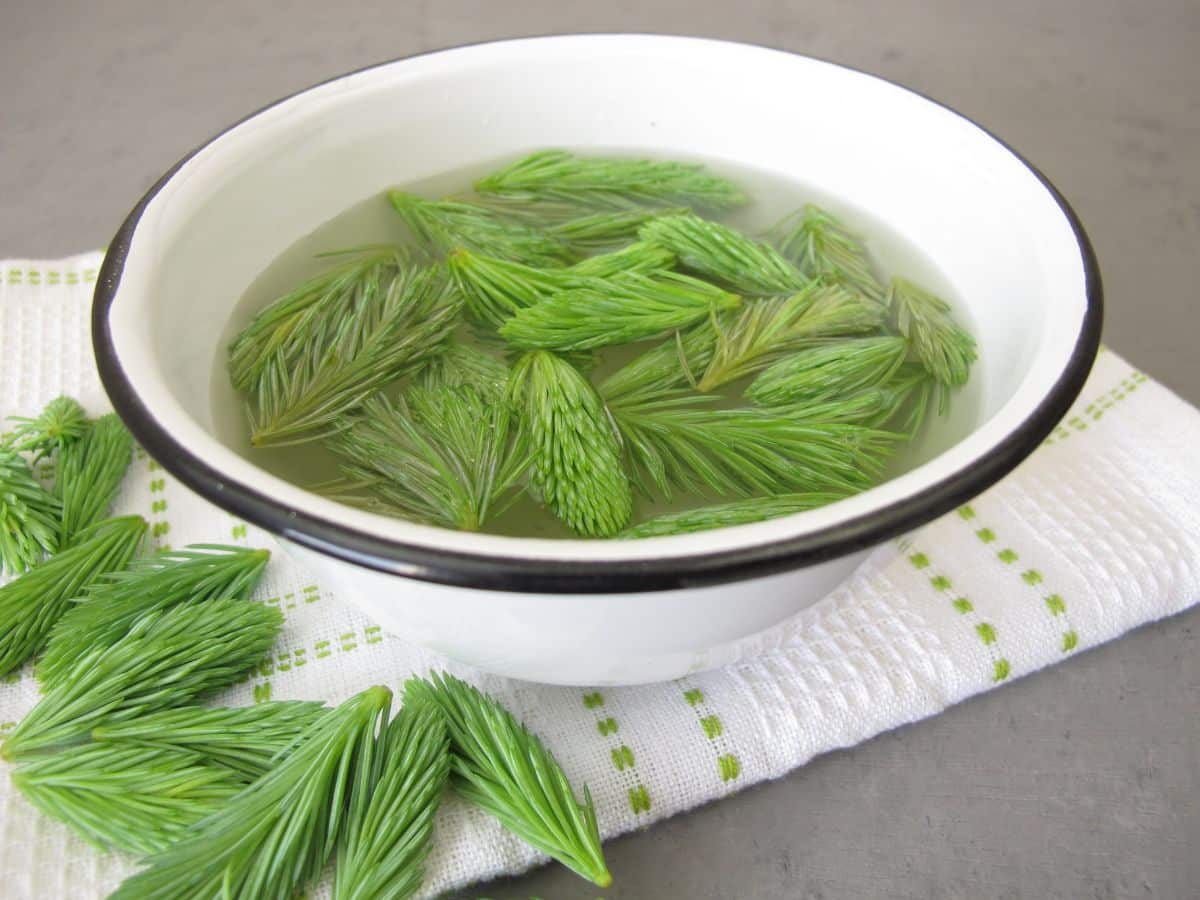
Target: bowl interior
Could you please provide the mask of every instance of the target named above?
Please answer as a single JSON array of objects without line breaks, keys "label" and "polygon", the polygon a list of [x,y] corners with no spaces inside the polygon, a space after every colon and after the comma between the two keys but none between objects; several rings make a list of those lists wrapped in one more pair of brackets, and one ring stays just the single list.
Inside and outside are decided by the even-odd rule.
[{"label": "bowl interior", "polygon": [[[492,555],[564,559],[636,558],[702,553],[780,540],[904,500],[980,459],[1026,420],[1058,379],[1076,347],[1087,307],[1084,268],[1077,237],[1054,197],[1020,160],[968,120],[894,85],[838,66],[765,49],[693,39],[626,36],[587,36],[503,42],[444,51],[381,66],[327,83],[267,109],[225,133],[184,164],[148,204],[134,233],[109,317],[114,349],[148,411],[174,438],[231,481],[253,486],[291,508],[407,543]],[[409,184],[547,146],[597,150],[621,147],[665,157],[695,157],[811,185],[838,208],[857,211],[906,238],[935,268],[935,286],[953,294],[981,346],[968,394],[918,467],[866,494],[787,519],[690,536],[634,542],[551,541],[453,533],[372,515],[317,497],[262,471],[242,455],[219,416],[231,415],[236,399],[225,381],[213,374],[240,297],[269,262],[330,218],[392,185]]]}]

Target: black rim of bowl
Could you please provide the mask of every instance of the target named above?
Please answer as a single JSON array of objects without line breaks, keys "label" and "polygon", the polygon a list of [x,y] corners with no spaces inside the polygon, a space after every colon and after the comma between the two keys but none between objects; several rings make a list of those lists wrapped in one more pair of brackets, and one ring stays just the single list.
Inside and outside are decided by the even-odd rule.
[{"label": "black rim of bowl", "polygon": [[[537,593],[619,593],[673,590],[717,585],[811,566],[878,545],[947,513],[987,489],[1022,462],[1054,428],[1081,391],[1099,348],[1103,301],[1100,274],[1093,248],[1075,211],[1051,182],[1012,147],[973,120],[942,103],[878,75],[820,60],[888,83],[950,111],[988,135],[1031,171],[1055,200],[1073,230],[1083,265],[1087,305],[1076,344],[1057,381],[1028,417],[966,470],[958,471],[907,498],[867,514],[812,532],[773,542],[712,553],[629,560],[553,560],[485,555],[411,544],[366,533],[285,505],[252,487],[230,480],[178,442],[145,406],[116,355],[108,318],[131,242],[143,212],[159,191],[197,152],[260,113],[323,84],[413,58],[496,41],[487,41],[413,54],[343,74],[284,97],[234,123],[180,160],[152,186],[128,215],[108,248],[95,286],[92,317],[94,347],[100,378],[118,414],[148,453],[181,482],[215,504],[302,547],[373,570],[435,583],[489,590]],[[579,37],[588,35],[546,35],[538,37]]]}]

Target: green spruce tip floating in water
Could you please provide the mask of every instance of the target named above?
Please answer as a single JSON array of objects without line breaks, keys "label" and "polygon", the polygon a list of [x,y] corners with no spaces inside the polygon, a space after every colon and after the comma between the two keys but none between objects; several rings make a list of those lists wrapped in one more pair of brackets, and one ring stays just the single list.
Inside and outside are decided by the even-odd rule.
[{"label": "green spruce tip floating in water", "polygon": [[834,340],[785,356],[763,370],[745,391],[745,397],[759,406],[778,406],[832,401],[889,382],[904,362],[908,352],[908,343],[903,337],[887,335]]},{"label": "green spruce tip floating in water", "polygon": [[653,218],[689,212],[686,207],[668,207],[659,209],[635,209],[612,212],[601,212],[577,217],[549,226],[548,231],[556,238],[577,252],[584,254],[608,253],[618,251],[637,239],[639,229]]},{"label": "green spruce tip floating in water", "polygon": [[273,368],[257,389],[251,412],[251,443],[256,446],[282,446],[323,438],[343,428],[364,402],[389,382],[416,371],[427,360],[443,350],[458,322],[461,300],[442,264],[399,271],[385,287],[359,295],[357,305],[341,314],[330,326],[334,331],[328,342],[292,367]]},{"label": "green spruce tip floating in water", "polygon": [[134,560],[125,570],[111,571],[91,581],[52,628],[45,650],[34,669],[43,687],[51,685],[70,670],[78,657],[92,648],[110,645],[127,632],[143,614],[183,603],[223,598],[246,599],[257,585],[270,557],[269,551],[219,545],[193,545],[180,550],[163,550],[152,556]]},{"label": "green spruce tip floating in water", "polygon": [[645,243],[635,243],[617,251],[588,258],[567,268],[541,268],[462,249],[453,250],[448,257],[449,268],[471,314],[479,321],[499,326],[511,316],[562,291],[597,287],[600,279],[620,274],[660,272],[670,268],[674,261],[673,255],[663,248]]},{"label": "green spruce tip floating in water", "polygon": [[896,444],[896,434],[847,423],[804,421],[766,410],[715,408],[707,397],[681,393],[668,398],[610,407],[639,488],[650,497],[655,489],[670,498],[673,487],[689,493],[740,496],[822,491],[847,495],[876,484]]},{"label": "green spruce tip floating in water", "polygon": [[637,240],[638,229],[653,218],[691,212],[686,206],[633,206],[622,209],[605,209],[598,211],[572,202],[528,199],[522,196],[470,193],[445,198],[484,207],[500,216],[503,220],[535,229],[554,239],[576,256],[589,256],[618,250]]},{"label": "green spruce tip floating in water", "polygon": [[33,453],[37,459],[47,456],[83,436],[89,425],[86,413],[78,402],[68,396],[61,396],[50,401],[36,417],[23,417],[11,416],[7,419],[18,424],[4,438],[0,445],[16,451]]},{"label": "green spruce tip floating in water", "polygon": [[[940,395],[939,414],[944,413],[946,388],[940,384],[918,363],[906,362],[888,384],[880,388],[891,414],[886,420],[889,428],[896,430],[911,440],[919,433],[931,410],[935,393]],[[904,417],[900,422],[894,421],[902,412]]]},{"label": "green spruce tip floating in water", "polygon": [[124,567],[140,545],[146,529],[146,523],[139,515],[101,521],[79,533],[73,545],[35,566],[24,574],[0,587],[0,676],[11,672],[43,648],[55,624],[74,598],[80,595],[95,579]]},{"label": "green spruce tip floating in water", "polygon": [[577,275],[606,279],[628,274],[656,275],[671,269],[676,263],[675,255],[665,248],[649,242],[635,241],[617,249],[588,257],[570,267],[570,271]]},{"label": "green spruce tip floating in water", "polygon": [[394,246],[380,246],[355,251],[326,255],[333,263],[330,268],[309,279],[293,290],[276,299],[255,315],[230,344],[228,368],[232,385],[242,393],[255,393],[264,380],[279,381],[282,371],[297,367],[315,355],[319,357],[338,337],[344,321],[357,310],[373,306],[371,300],[384,292],[398,273],[418,266],[419,262],[409,249]]},{"label": "green spruce tip floating in water", "polygon": [[[410,410],[412,396],[431,396],[444,386],[472,384],[491,399],[502,377],[498,356],[510,349],[534,351],[515,361],[506,395],[531,451],[529,492],[581,536],[611,536],[627,523],[633,499],[622,463],[629,463],[638,488],[651,496],[691,485],[704,494],[743,494],[748,483],[788,493],[858,490],[873,483],[896,438],[915,434],[937,394],[944,406],[947,386],[916,374],[906,355],[937,371],[937,360],[920,349],[930,304],[883,295],[864,241],[829,213],[810,204],[768,230],[765,241],[695,214],[745,201],[736,187],[696,165],[581,156],[541,150],[478,181],[473,199],[430,200],[397,190],[388,196],[427,256],[447,256],[448,281],[475,321],[451,324],[431,354],[392,374],[392,381],[412,375],[400,417],[408,430],[397,457],[381,468],[383,454],[360,447],[341,480],[326,487],[342,498],[420,521],[471,529],[483,525],[476,486],[455,490],[453,472],[472,469],[463,455],[446,454],[445,439]],[[274,360],[279,376],[258,380],[268,387],[298,370],[281,364],[287,352],[311,361],[314,332],[323,354],[352,330],[299,306],[254,337],[247,360]],[[362,423],[362,404],[385,385],[354,378],[344,394],[320,397],[321,422],[301,410],[302,425],[255,435],[260,445],[346,439],[339,433]],[[835,473],[819,484],[805,466],[788,479],[767,442],[780,436],[790,448],[803,438],[806,459],[828,453]],[[603,347],[652,339],[661,341],[612,373]],[[743,462],[704,445],[698,430],[706,426],[752,450]],[[749,410],[723,411],[751,378]],[[838,467],[861,453],[858,481]],[[413,486],[400,470],[414,460],[421,475]],[[435,513],[431,498],[452,500],[450,512]],[[475,347],[483,348],[478,366],[467,359]],[[569,379],[565,388],[547,383],[561,374]],[[694,397],[722,391],[710,404]],[[582,373],[599,372],[595,389]],[[840,439],[847,452],[838,456],[831,447]],[[837,342],[847,359],[825,346]]]},{"label": "green spruce tip floating in water", "polygon": [[971,365],[977,357],[975,340],[954,321],[949,304],[935,295],[904,278],[894,277],[890,283],[887,294],[887,302],[897,331],[909,340],[916,356],[933,377],[945,387],[960,387],[967,382]]},{"label": "green spruce tip floating in water", "polygon": [[717,336],[717,343],[708,366],[697,382],[700,391],[709,392],[738,379],[755,373],[781,357],[807,346],[819,339],[871,333],[881,330],[884,312],[880,305],[844,288],[815,282],[805,289],[790,296],[752,301],[745,304],[739,316],[722,324]]},{"label": "green spruce tip floating in water", "polygon": [[178,841],[146,860],[146,868],[124,881],[109,900],[209,900],[214,897],[242,897],[257,900],[290,900],[300,888],[320,874],[332,856],[348,817],[347,802],[356,772],[372,756],[376,732],[387,720],[392,694],[384,687],[372,687],[353,697],[322,717],[296,746],[267,773],[211,815],[192,825]]},{"label": "green spruce tip floating in water", "polygon": [[747,198],[733,183],[710,172],[701,165],[680,162],[626,158],[603,158],[578,156],[562,150],[550,149],[535,152],[477,181],[474,186],[478,194],[529,204],[556,203],[597,211],[624,211],[643,206],[685,206],[716,212],[732,209],[745,203]]},{"label": "green spruce tip floating in water", "polygon": [[672,397],[681,389],[694,388],[710,364],[718,343],[718,334],[731,326],[737,317],[736,311],[711,316],[689,329],[677,331],[661,343],[643,352],[602,380],[598,386],[598,391],[610,407],[635,404]]},{"label": "green spruce tip floating in water", "polygon": [[79,439],[66,445],[59,454],[54,490],[62,505],[61,526],[63,546],[69,546],[82,532],[107,515],[117,495],[133,456],[133,438],[119,418],[111,413],[98,418]]},{"label": "green spruce tip floating in water", "polygon": [[235,599],[221,599],[187,603],[143,615],[126,634],[112,644],[85,650],[5,739],[0,754],[10,760],[34,752],[80,743],[98,726],[122,723],[161,709],[188,704],[238,680],[268,653],[284,621],[278,609]]},{"label": "green spruce tip floating in water", "polygon": [[498,326],[521,309],[538,304],[547,297],[560,291],[585,286],[589,282],[570,268],[548,268],[532,266],[506,259],[460,248],[452,251],[448,258],[449,269],[464,298],[465,306],[478,321]]},{"label": "green spruce tip floating in water", "polygon": [[498,333],[514,346],[525,349],[547,349],[563,351],[587,350],[614,344],[629,343],[665,335],[705,319],[718,312],[739,306],[742,298],[698,279],[672,272],[648,275],[632,273],[616,276],[586,288],[563,291],[518,312],[501,326]]},{"label": "green spruce tip floating in water", "polygon": [[795,292],[806,288],[813,280],[801,272],[769,244],[758,242],[725,225],[690,214],[656,218],[646,223],[639,231],[639,239],[659,245],[674,253],[682,267],[739,293],[754,296],[770,296]]},{"label": "green spruce tip floating in water", "polygon": [[405,686],[405,704],[433,703],[444,714],[451,739],[453,786],[461,796],[495,816],[509,831],[602,888],[613,883],[605,862],[593,802],[586,786],[580,803],[563,770],[541,740],[489,696],[453,676],[435,671],[427,679],[410,679]]},{"label": "green spruce tip floating in water", "polygon": [[865,242],[861,236],[848,228],[829,212],[813,204],[806,204],[803,208],[787,216],[768,231],[768,238],[783,256],[809,277],[847,286],[874,300],[882,300],[884,291],[874,272]]},{"label": "green spruce tip floating in water", "polygon": [[578,259],[577,254],[549,233],[513,221],[483,205],[452,200],[428,200],[400,190],[388,191],[389,202],[421,244],[430,252],[444,254],[463,249],[536,267],[566,266]]},{"label": "green spruce tip floating in water", "polygon": [[334,494],[341,499],[424,523],[474,532],[513,501],[530,459],[526,434],[515,422],[508,403],[471,385],[432,387],[413,386],[395,403],[379,395],[366,403],[361,416],[326,443],[339,458],[341,471],[347,483]]},{"label": "green spruce tip floating in water", "polygon": [[419,891],[423,878],[423,863],[430,848],[434,819],[450,769],[450,750],[445,720],[439,707],[428,703],[406,703],[393,720],[380,732],[370,757],[363,755],[355,773],[346,823],[337,856],[332,900],[404,900]]},{"label": "green spruce tip floating in water", "polygon": [[629,539],[685,534],[769,520],[821,507],[843,498],[842,494],[817,492],[813,493],[793,493],[764,498],[755,498],[705,506],[687,510],[663,514],[644,521],[623,531],[619,537]]},{"label": "green spruce tip floating in water", "polygon": [[232,770],[249,782],[267,773],[276,759],[286,751],[330,710],[323,703],[312,701],[268,701],[243,707],[182,706],[145,714],[120,722],[99,725],[92,730],[91,739],[98,743],[111,743],[123,746],[144,745],[200,754],[206,762]]},{"label": "green spruce tip floating in water", "polygon": [[0,446],[0,574],[14,574],[27,571],[46,555],[54,553],[59,548],[60,536],[61,503],[37,481],[25,459],[15,451]]},{"label": "green spruce tip floating in water", "polygon": [[193,823],[225,807],[250,781],[235,771],[209,762],[202,753],[150,745],[108,743],[80,745],[22,760],[10,774],[14,785],[41,812],[67,825],[84,840],[103,851],[118,850],[141,855],[158,852],[180,838]]},{"label": "green spruce tip floating in water", "polygon": [[841,422],[886,429],[908,439],[915,435],[925,420],[936,381],[916,362],[906,362],[885,382],[848,394],[817,402],[787,403],[779,407],[764,407],[795,421],[808,421],[824,423]]},{"label": "green spruce tip floating in water", "polygon": [[486,398],[497,399],[505,394],[509,373],[508,367],[503,359],[483,347],[473,346],[457,336],[448,342],[444,351],[431,359],[420,369],[412,384],[427,389],[434,389],[470,386]]},{"label": "green spruce tip floating in water", "polygon": [[520,416],[532,449],[531,479],[533,488],[550,509],[576,533],[587,537],[609,537],[624,529],[632,512],[632,492],[621,463],[620,450],[605,408],[591,384],[570,363],[547,351],[533,351],[522,356],[513,368],[510,384],[510,400]]}]

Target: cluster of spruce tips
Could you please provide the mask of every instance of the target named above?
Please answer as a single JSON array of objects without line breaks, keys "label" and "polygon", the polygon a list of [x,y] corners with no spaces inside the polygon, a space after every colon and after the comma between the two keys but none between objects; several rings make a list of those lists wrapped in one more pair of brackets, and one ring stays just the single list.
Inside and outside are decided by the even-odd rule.
[{"label": "cluster of spruce tips", "polygon": [[[630,538],[672,534],[758,521],[823,505],[877,484],[898,448],[915,435],[932,408],[944,412],[949,392],[965,384],[976,346],[942,299],[901,277],[881,280],[863,239],[825,210],[808,204],[761,235],[746,234],[720,219],[752,201],[736,185],[696,164],[588,157],[553,150],[537,152],[476,182],[469,197],[432,200],[394,189],[386,195],[406,228],[394,244],[332,254],[329,268],[260,311],[230,345],[231,382],[247,396],[252,444],[258,448],[320,441],[338,458],[341,478],[321,488],[348,502],[419,522],[463,530],[483,530],[526,494],[581,536]],[[668,514],[640,513],[670,503]]]},{"label": "cluster of spruce tips", "polygon": [[334,860],[334,900],[402,900],[419,892],[440,801],[448,788],[490,813],[517,836],[602,887],[610,884],[592,800],[585,787],[581,801],[543,742],[490,697],[451,675],[437,672],[405,683],[402,708],[392,716],[392,690],[373,686],[332,708],[314,701],[269,701],[246,707],[206,705],[216,694],[246,679],[268,659],[284,621],[280,610],[251,598],[270,560],[267,550],[209,544],[139,555],[147,524],[139,515],[106,518],[132,456],[132,439],[114,415],[90,421],[78,403],[62,396],[0,438],[0,514],[5,526],[0,562],[14,576],[0,587],[0,676],[30,661],[43,696],[0,742],[14,784],[32,804],[102,850],[120,850],[142,858],[145,866],[117,888],[114,898],[289,900]]}]

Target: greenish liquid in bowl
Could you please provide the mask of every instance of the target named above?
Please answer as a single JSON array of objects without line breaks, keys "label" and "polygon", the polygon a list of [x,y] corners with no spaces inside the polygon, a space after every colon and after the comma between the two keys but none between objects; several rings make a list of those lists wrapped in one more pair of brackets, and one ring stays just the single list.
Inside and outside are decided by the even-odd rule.
[{"label": "greenish liquid in bowl", "polygon": [[[244,401],[230,386],[225,348],[262,308],[330,265],[318,255],[333,250],[373,244],[404,243],[411,240],[401,218],[388,203],[385,190],[394,187],[431,199],[452,196],[469,198],[472,182],[513,160],[500,158],[419,181],[382,186],[378,195],[346,209],[301,238],[272,260],[242,295],[227,324],[213,366],[213,419],[217,438],[261,469],[302,487],[328,481],[339,476],[337,458],[317,441],[290,447],[253,448],[249,439],[250,428]],[[751,202],[729,215],[711,217],[753,235],[807,203],[815,203],[836,215],[843,223],[864,236],[878,273],[884,280],[900,274],[947,300],[960,324],[971,334],[979,334],[938,267],[906,238],[866,212],[799,181],[722,160],[694,156],[686,161],[697,162],[740,186]],[[946,416],[931,415],[913,440],[901,446],[888,466],[885,481],[937,456],[967,435],[979,423],[982,393],[980,366],[976,366],[967,385],[954,393]],[[488,520],[484,532],[511,536],[554,538],[576,538],[558,518],[526,493],[501,514]],[[734,498],[676,494],[671,501],[649,500],[635,490],[632,522]],[[662,340],[655,340],[600,349],[588,378],[594,383]],[[725,405],[743,405],[740,394],[752,377],[725,386],[718,393]],[[626,148],[605,154],[590,150],[588,155],[655,157],[655,153],[640,153]],[[386,392],[394,397],[403,387],[397,383]]]}]

